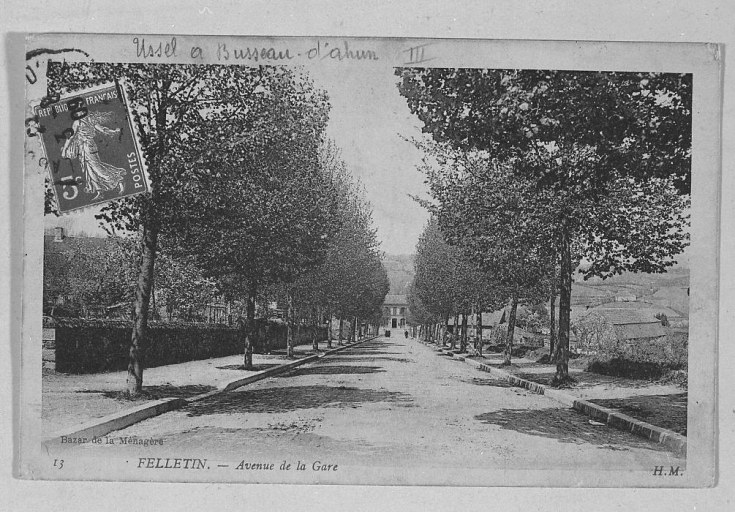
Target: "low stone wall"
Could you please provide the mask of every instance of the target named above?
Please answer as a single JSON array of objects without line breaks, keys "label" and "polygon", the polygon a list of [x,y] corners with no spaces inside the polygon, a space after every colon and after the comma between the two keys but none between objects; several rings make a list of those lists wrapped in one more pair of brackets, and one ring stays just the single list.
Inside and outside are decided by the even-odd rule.
[{"label": "low stone wall", "polygon": [[[127,366],[132,327],[132,322],[124,320],[78,319],[54,319],[55,349],[55,371],[66,373],[89,373],[126,370]],[[244,351],[243,331],[221,324],[156,322],[149,322],[144,357],[145,368],[239,354]],[[265,350],[282,349],[286,347],[286,325],[280,322],[268,322],[259,319],[254,349],[257,353]],[[326,339],[326,329],[303,326],[295,340],[295,345],[311,343],[314,333],[320,341]]]},{"label": "low stone wall", "polygon": [[42,333],[42,355],[43,369],[48,370],[56,370],[55,359],[55,329],[45,327],[44,325]]}]

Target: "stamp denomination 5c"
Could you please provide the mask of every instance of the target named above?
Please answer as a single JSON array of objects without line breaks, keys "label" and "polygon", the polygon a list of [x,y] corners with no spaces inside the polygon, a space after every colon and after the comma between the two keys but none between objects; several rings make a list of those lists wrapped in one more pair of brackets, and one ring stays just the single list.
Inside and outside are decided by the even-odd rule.
[{"label": "stamp denomination 5c", "polygon": [[58,213],[64,213],[143,192],[149,191],[144,161],[138,147],[132,120],[126,104],[123,88],[120,84],[108,84],[71,95],[54,102],[44,101],[35,110],[37,129],[46,157]]}]

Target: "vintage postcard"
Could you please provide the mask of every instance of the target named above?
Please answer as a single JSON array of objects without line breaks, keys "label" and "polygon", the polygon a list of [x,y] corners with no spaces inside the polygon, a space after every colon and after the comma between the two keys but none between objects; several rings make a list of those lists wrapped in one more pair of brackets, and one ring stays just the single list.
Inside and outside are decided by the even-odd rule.
[{"label": "vintage postcard", "polygon": [[17,475],[26,479],[373,485],[616,487],[709,487],[716,479],[716,440],[722,47],[712,44],[111,34],[32,34],[26,40],[23,326]]}]

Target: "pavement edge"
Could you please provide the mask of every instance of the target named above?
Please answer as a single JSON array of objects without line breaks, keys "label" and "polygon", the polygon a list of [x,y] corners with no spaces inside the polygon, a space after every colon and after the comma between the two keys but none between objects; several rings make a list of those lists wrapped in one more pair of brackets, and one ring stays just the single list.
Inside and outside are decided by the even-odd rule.
[{"label": "pavement edge", "polygon": [[428,347],[438,349],[438,352],[469,364],[481,371],[489,373],[494,377],[508,382],[515,386],[524,388],[532,392],[545,395],[552,399],[578,411],[613,428],[630,432],[663,445],[674,452],[678,456],[687,456],[687,438],[673,431],[644,422],[610,409],[576,397],[566,392],[518,377],[508,372],[466,357],[429,343],[420,342]]}]

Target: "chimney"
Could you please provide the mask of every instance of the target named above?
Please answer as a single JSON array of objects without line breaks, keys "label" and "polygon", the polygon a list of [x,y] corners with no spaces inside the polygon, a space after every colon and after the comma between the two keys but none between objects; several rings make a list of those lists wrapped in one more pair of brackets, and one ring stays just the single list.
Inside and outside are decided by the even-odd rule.
[{"label": "chimney", "polygon": [[63,241],[65,237],[64,228],[59,226],[54,228],[55,233],[54,238],[54,242],[61,242]]}]

